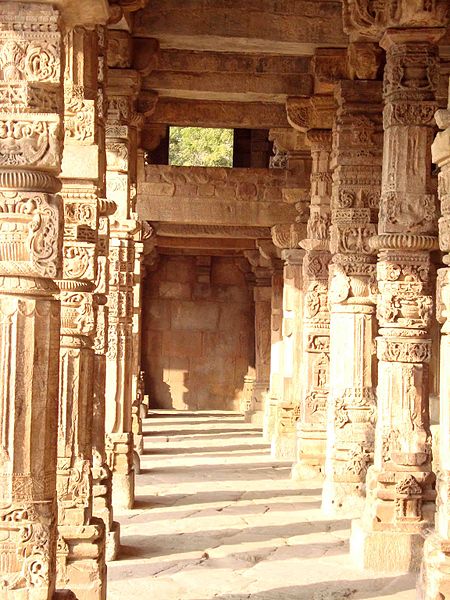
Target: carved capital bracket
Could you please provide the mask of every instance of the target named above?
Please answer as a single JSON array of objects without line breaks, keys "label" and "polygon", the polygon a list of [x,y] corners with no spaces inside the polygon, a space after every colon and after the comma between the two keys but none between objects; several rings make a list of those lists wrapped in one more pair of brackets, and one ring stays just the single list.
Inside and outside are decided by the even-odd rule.
[{"label": "carved capital bracket", "polygon": [[333,95],[317,95],[309,98],[295,97],[288,97],[286,103],[287,117],[288,121],[293,128],[301,132],[306,132],[310,129],[332,129],[335,110],[335,105]]},{"label": "carved capital bracket", "polygon": [[427,2],[420,0],[400,0],[396,3],[389,0],[343,0],[343,19],[344,31],[349,35],[351,40],[364,40],[379,41],[384,31],[389,28],[396,27],[420,29],[426,27],[437,28],[446,26],[449,12],[447,0],[434,0]]}]

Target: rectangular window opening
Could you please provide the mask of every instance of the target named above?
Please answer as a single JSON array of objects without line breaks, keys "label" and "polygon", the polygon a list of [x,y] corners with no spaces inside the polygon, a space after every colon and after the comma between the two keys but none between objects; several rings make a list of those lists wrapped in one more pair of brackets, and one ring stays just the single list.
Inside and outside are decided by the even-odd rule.
[{"label": "rectangular window opening", "polygon": [[233,167],[233,129],[190,127],[179,127],[171,126],[169,129],[169,165],[178,166],[226,167]]}]

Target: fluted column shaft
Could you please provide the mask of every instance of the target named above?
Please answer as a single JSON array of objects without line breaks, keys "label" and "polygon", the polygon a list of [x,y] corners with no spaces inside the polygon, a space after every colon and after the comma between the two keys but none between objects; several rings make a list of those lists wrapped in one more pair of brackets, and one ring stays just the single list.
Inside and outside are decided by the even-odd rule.
[{"label": "fluted column shaft", "polygon": [[333,133],[332,167],[333,171],[331,250],[333,257],[330,267],[330,396],[327,433],[327,455],[322,507],[328,513],[362,510],[365,496],[365,481],[367,470],[373,459],[376,413],[376,358],[374,352],[374,340],[376,333],[375,305],[376,299],[375,288],[376,255],[369,243],[370,238],[376,234],[381,183],[382,148],[382,83],[375,81],[342,81],[336,88],[335,94],[338,106]]}]

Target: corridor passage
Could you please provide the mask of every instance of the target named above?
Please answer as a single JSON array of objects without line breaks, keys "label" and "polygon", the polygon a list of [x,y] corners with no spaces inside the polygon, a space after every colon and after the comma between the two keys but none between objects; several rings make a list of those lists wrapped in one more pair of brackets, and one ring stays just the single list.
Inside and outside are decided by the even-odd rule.
[{"label": "corridor passage", "polygon": [[142,473],[137,477],[135,509],[120,514],[122,547],[120,559],[108,566],[108,600],[275,600],[414,599],[416,595],[414,575],[390,575],[364,573],[353,568],[348,553],[349,519],[331,520],[320,513],[320,483],[298,484],[290,480],[290,464],[274,462],[257,428],[244,422],[242,415],[228,412],[185,412],[157,411],[144,422],[145,454],[142,460]]}]

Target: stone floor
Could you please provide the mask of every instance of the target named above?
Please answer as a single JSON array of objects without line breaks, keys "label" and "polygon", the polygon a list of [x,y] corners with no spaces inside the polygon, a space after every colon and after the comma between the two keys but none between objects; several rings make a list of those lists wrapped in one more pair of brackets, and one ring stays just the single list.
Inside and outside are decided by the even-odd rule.
[{"label": "stone floor", "polygon": [[274,600],[279,599],[294,600],[389,599],[413,600],[415,578],[411,575],[375,575],[359,571],[352,566],[348,553],[349,519],[330,520],[320,513],[320,483],[295,484],[289,480],[290,464],[273,462],[258,429],[244,422],[240,414],[212,412],[156,412],[144,423],[145,453],[142,462],[142,472],[137,479],[136,508],[118,516],[122,529],[122,548],[120,560],[109,565],[109,583],[108,600],[127,600],[139,597],[154,600]]}]

